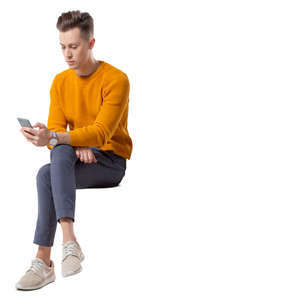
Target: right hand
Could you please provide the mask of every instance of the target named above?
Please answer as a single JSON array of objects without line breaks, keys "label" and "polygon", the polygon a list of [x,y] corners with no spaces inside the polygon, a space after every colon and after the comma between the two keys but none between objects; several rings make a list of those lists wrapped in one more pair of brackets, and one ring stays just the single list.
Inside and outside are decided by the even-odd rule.
[{"label": "right hand", "polygon": [[97,161],[92,150],[91,151],[90,147],[83,147],[77,146],[75,147],[74,148],[75,152],[78,158],[85,163],[90,163],[94,162],[97,163]]}]

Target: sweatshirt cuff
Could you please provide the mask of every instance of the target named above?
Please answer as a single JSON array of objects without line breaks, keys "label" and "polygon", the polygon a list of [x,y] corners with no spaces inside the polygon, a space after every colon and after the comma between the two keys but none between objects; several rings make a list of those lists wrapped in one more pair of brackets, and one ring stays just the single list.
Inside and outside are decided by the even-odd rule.
[{"label": "sweatshirt cuff", "polygon": [[68,135],[69,133],[70,139],[70,145],[72,146],[76,146],[80,143],[78,134],[76,132],[72,131],[67,131]]}]

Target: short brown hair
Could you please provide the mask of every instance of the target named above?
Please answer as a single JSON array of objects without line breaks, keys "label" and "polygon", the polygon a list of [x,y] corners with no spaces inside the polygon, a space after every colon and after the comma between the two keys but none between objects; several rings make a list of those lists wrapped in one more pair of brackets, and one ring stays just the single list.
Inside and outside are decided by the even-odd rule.
[{"label": "short brown hair", "polygon": [[81,33],[81,37],[87,41],[94,35],[94,24],[93,19],[89,13],[85,12],[81,12],[78,10],[74,11],[69,11],[61,14],[58,19],[57,22],[56,26],[59,31],[64,32],[74,28],[77,27],[79,28]]}]

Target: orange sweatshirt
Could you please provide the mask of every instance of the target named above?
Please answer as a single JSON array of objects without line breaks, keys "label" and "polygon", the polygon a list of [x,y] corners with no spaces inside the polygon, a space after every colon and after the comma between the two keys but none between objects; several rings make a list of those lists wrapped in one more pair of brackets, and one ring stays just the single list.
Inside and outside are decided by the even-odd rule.
[{"label": "orange sweatshirt", "polygon": [[[53,80],[50,91],[50,102],[47,128],[52,131],[59,132],[68,132],[70,136],[70,146],[92,146],[100,148],[103,150],[113,150],[116,154],[130,160],[132,149],[132,142],[127,129],[128,110],[130,85],[127,75],[123,72],[105,61],[99,60],[100,66],[91,75],[84,77],[78,76],[75,70],[69,69],[57,74]],[[47,149],[51,150],[53,146],[47,144]],[[70,130],[65,130],[68,124]]]}]

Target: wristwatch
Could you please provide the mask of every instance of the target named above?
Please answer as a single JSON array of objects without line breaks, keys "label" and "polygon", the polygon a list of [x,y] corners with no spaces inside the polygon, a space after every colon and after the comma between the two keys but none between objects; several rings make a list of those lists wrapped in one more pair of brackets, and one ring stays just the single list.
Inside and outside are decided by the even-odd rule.
[{"label": "wristwatch", "polygon": [[58,142],[57,133],[55,132],[51,132],[51,138],[49,144],[53,146],[55,146]]}]

